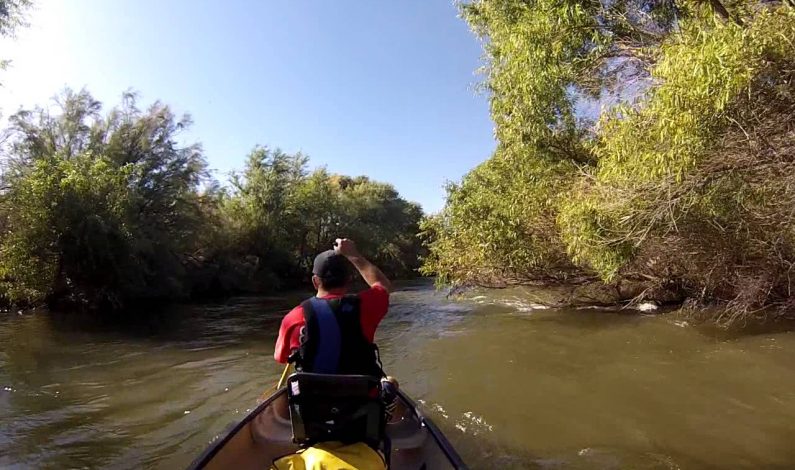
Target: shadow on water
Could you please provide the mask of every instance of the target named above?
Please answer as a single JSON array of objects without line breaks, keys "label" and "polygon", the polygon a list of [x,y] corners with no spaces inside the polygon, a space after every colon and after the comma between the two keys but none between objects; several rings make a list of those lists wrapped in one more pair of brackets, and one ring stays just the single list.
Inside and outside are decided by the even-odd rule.
[{"label": "shadow on water", "polygon": [[[290,293],[282,296],[264,297],[237,297],[222,301],[194,304],[156,305],[135,308],[117,312],[96,313],[64,312],[34,312],[30,314],[44,315],[53,328],[65,333],[75,332],[143,339],[151,341],[181,341],[188,340],[232,327],[235,333],[246,334],[247,329],[235,328],[238,324],[250,326],[258,319],[262,319],[266,325],[278,321],[305,293]],[[217,326],[208,332],[207,327]]]},{"label": "shadow on water", "polygon": [[772,320],[749,322],[740,325],[736,325],[729,327],[722,327],[717,325],[713,322],[706,321],[698,322],[691,322],[693,327],[702,334],[722,340],[735,340],[759,336],[764,336],[795,332],[795,319],[789,318]]},{"label": "shadow on water", "polygon": [[588,309],[567,309],[563,310],[555,310],[550,314],[537,312],[531,317],[525,316],[526,321],[551,323],[563,327],[576,328],[588,331],[603,329],[610,329],[618,327],[626,327],[639,326],[649,317],[637,314],[637,312],[619,311],[611,311]]}]

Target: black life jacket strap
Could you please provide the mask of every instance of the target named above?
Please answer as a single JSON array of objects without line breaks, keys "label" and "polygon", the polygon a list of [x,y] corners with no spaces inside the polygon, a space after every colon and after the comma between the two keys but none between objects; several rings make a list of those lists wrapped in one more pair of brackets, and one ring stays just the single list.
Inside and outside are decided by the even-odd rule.
[{"label": "black life jacket strap", "polygon": [[377,345],[378,344],[372,343],[373,348],[375,357],[376,365],[379,371],[382,378],[386,378],[387,376],[383,369],[383,365],[380,356],[380,351]]}]

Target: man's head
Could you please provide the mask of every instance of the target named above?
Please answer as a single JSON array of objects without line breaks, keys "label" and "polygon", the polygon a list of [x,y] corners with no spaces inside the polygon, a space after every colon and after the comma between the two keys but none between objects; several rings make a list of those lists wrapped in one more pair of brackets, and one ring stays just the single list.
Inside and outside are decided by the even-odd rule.
[{"label": "man's head", "polygon": [[351,280],[350,263],[345,256],[337,253],[333,250],[328,250],[317,255],[314,261],[313,270],[313,284],[316,289],[333,290],[346,288]]}]

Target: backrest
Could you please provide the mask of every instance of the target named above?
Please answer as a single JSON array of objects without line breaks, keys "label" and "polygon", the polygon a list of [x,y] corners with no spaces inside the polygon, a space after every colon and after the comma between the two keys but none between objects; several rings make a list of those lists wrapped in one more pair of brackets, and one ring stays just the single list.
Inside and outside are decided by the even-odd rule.
[{"label": "backrest", "polygon": [[364,442],[375,448],[379,447],[385,436],[386,415],[381,395],[380,380],[376,377],[356,375],[330,375],[298,372],[290,376],[287,381],[288,400],[294,441],[303,446],[307,446],[326,441],[340,441],[345,443]]}]

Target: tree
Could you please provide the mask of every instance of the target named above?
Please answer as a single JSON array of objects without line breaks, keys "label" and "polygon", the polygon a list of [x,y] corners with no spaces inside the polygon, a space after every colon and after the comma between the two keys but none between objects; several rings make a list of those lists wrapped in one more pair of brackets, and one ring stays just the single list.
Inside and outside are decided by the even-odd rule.
[{"label": "tree", "polygon": [[201,214],[197,189],[205,177],[205,164],[200,146],[179,146],[176,135],[190,124],[189,118],[177,119],[167,106],[155,102],[145,113],[138,109],[134,94],[125,95],[122,105],[102,117],[100,104],[87,93],[66,91],[57,101],[59,113],[41,109],[20,112],[11,117],[11,139],[4,152],[3,192],[0,213],[5,215],[4,232],[0,237],[0,288],[13,303],[53,302],[66,300],[83,305],[121,305],[131,300],[185,296],[187,287],[183,285],[183,256],[194,250]]},{"label": "tree", "polygon": [[200,145],[179,145],[178,134],[190,124],[189,117],[177,118],[166,105],[156,103],[143,112],[137,107],[135,94],[125,93],[121,105],[103,114],[102,105],[87,92],[66,91],[56,99],[56,110],[43,109],[23,110],[12,116],[0,162],[0,298],[15,305],[64,304],[110,311],[144,300],[166,300],[241,292],[258,293],[297,285],[308,278],[313,256],[330,247],[337,236],[356,237],[367,254],[394,274],[412,275],[418,264],[419,242],[415,236],[422,213],[419,207],[402,199],[392,186],[362,178],[333,175],[321,168],[309,173],[307,156],[257,146],[252,150],[241,173],[232,177],[228,188],[209,178]]},{"label": "tree", "polygon": [[[462,5],[463,16],[486,42],[485,80],[499,144],[494,156],[449,189],[446,209],[425,224],[430,252],[424,268],[454,282],[496,284],[544,279],[564,280],[597,277],[608,283],[631,279],[645,285],[640,291],[651,298],[673,290],[679,295],[734,302],[743,312],[789,300],[793,221],[790,211],[791,146],[793,113],[793,42],[783,39],[795,36],[795,13],[788,3],[744,1],[674,2],[669,0],[608,2],[527,0],[478,0]],[[598,117],[577,111],[585,104],[602,103]]]},{"label": "tree", "polygon": [[0,0],[0,36],[12,36],[20,26],[26,26],[24,15],[26,11],[32,6],[31,0]]},{"label": "tree", "polygon": [[341,178],[336,181],[339,186],[339,197],[337,205],[339,213],[337,232],[358,241],[361,250],[369,256],[386,272],[392,275],[410,276],[417,270],[420,245],[417,235],[419,231],[419,223],[423,215],[420,207],[403,199],[391,185],[372,181],[365,176],[355,178]]},{"label": "tree", "polygon": [[392,274],[413,275],[418,265],[419,242],[415,236],[422,213],[419,207],[406,201],[389,185],[373,182],[365,177],[350,177],[330,174],[323,167],[307,173],[308,158],[301,154],[290,155],[278,150],[273,151],[257,146],[250,155],[244,172],[233,179],[233,191],[224,204],[224,216],[234,234],[232,246],[238,247],[237,257],[254,257],[256,267],[254,277],[260,284],[281,285],[305,281],[310,273],[312,260],[316,254],[330,248],[336,238],[342,236],[356,239],[362,251]]},{"label": "tree", "polygon": [[299,153],[292,155],[285,153],[278,149],[274,150],[258,146],[249,154],[243,173],[232,177],[232,193],[224,203],[225,217],[233,233],[233,243],[239,256],[252,256],[255,260],[254,285],[281,285],[285,280],[294,278],[296,274],[291,251],[294,240],[294,231],[301,216],[294,209],[293,197],[306,175],[307,157]]},{"label": "tree", "polygon": [[[32,5],[31,0],[0,0],[0,37],[13,37],[19,27],[26,26],[25,17],[25,13]],[[9,61],[0,59],[0,70],[4,70],[8,66]]]}]

